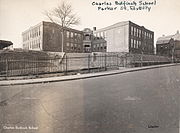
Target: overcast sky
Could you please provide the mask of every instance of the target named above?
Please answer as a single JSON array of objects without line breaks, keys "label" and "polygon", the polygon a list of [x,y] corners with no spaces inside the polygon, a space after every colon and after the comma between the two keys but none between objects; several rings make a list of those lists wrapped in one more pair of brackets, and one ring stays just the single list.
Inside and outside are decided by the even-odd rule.
[{"label": "overcast sky", "polygon": [[[149,12],[147,10],[141,11],[123,11],[119,10],[113,11],[98,11],[96,7],[91,5],[93,1],[100,2],[104,2],[104,1],[113,3],[116,0],[68,0],[68,2],[72,4],[74,10],[78,15],[80,17],[81,21],[80,25],[72,28],[81,30],[86,27],[91,28],[95,26],[97,29],[105,27],[121,21],[129,20],[139,25],[143,26],[155,32],[155,42],[158,37],[164,35],[162,34],[168,35],[175,34],[180,28],[180,0],[156,0],[158,4],[151,8],[153,9]],[[9,40],[13,42],[15,47],[22,47],[22,42],[21,33],[27,29],[31,26],[35,25],[42,21],[47,21],[48,19],[41,13],[45,10],[51,9],[61,2],[61,0],[0,0],[0,39],[5,40]],[[128,1],[134,1],[132,0],[125,0]],[[145,0],[148,1],[154,1],[152,0]],[[117,0],[122,1],[124,0]],[[133,0],[138,1],[140,0]]]}]

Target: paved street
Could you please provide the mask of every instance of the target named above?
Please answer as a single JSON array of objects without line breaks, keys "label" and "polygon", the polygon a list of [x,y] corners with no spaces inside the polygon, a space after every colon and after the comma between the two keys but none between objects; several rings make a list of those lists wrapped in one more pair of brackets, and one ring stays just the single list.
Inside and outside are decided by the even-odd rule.
[{"label": "paved street", "polygon": [[114,75],[85,79],[50,83],[27,85],[4,86],[0,86],[0,133],[179,133],[179,114],[180,78],[180,66],[172,66],[170,67],[159,68]]}]

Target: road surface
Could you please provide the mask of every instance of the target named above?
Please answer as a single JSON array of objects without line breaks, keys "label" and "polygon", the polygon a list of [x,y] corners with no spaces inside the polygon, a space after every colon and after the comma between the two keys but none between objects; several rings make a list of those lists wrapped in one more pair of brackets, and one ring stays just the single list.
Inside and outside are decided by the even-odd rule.
[{"label": "road surface", "polygon": [[28,85],[2,86],[0,88],[0,133],[179,133],[179,116],[180,76],[180,66],[172,66],[170,67],[158,68],[109,76],[78,80],[59,82]]}]

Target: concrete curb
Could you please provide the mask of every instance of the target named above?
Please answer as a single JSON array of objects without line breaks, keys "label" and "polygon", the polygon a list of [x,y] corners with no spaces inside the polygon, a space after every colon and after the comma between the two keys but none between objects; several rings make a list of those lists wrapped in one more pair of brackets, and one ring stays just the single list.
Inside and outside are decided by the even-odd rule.
[{"label": "concrete curb", "polygon": [[67,81],[74,80],[85,79],[97,77],[112,75],[120,74],[124,73],[137,71],[151,69],[164,67],[168,67],[173,66],[180,65],[180,63],[176,64],[170,64],[162,65],[148,66],[144,67],[130,68],[125,69],[121,70],[117,70],[101,72],[97,73],[91,73],[79,75],[62,76],[58,77],[41,78],[33,79],[16,80],[8,80],[0,81],[0,86],[3,86],[18,85],[32,84],[45,83],[56,82]]}]

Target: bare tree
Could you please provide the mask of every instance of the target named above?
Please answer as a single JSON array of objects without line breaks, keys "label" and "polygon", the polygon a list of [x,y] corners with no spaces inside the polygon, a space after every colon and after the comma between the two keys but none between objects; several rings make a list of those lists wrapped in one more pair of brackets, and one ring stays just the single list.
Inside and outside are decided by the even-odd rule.
[{"label": "bare tree", "polygon": [[47,16],[51,22],[61,25],[63,27],[69,27],[73,25],[78,25],[80,22],[80,20],[74,12],[73,14],[73,10],[71,4],[68,3],[64,1],[62,1],[59,5],[51,10],[47,10],[44,12],[45,16]]},{"label": "bare tree", "polygon": [[61,27],[62,35],[62,52],[65,52],[63,51],[64,35],[64,27],[71,27],[73,25],[78,25],[80,22],[80,20],[74,12],[73,14],[73,10],[71,4],[68,3],[64,1],[62,1],[59,5],[51,10],[45,10],[43,14],[48,17],[51,22],[61,25],[62,29]]}]

